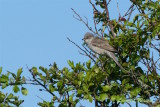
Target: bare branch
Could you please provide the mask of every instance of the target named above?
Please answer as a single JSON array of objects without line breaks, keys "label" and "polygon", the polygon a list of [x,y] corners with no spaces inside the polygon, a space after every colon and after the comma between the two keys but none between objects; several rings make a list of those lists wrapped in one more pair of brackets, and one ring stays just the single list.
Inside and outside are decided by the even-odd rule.
[{"label": "bare branch", "polygon": [[111,1],[112,0],[109,0],[107,4],[107,7]]},{"label": "bare branch", "polygon": [[116,37],[116,33],[114,32],[114,28],[110,20],[108,8],[108,6],[106,2],[106,0],[103,1],[105,7],[106,15],[107,21],[108,19],[108,24],[112,33],[113,37]]},{"label": "bare branch", "polygon": [[[93,7],[93,11],[94,15],[98,13],[99,14],[101,14],[100,10],[99,12],[98,10],[95,6],[91,1],[92,0],[89,0],[89,2],[92,6]],[[94,17],[93,18],[95,30],[97,35],[100,36],[98,33],[97,27],[97,23]],[[101,35],[103,38],[103,35],[104,31],[101,31]]]},{"label": "bare branch", "polygon": [[118,1],[117,3],[117,9],[119,14],[119,18],[121,18],[121,16],[118,5]]},{"label": "bare branch", "polygon": [[151,46],[160,53],[160,49],[158,49],[155,45],[151,43]]},{"label": "bare branch", "polygon": [[[80,50],[84,52],[86,56],[88,56],[96,64],[96,62],[93,57],[91,57],[91,55],[94,55],[90,53],[91,55],[88,54],[87,52],[90,52],[85,48],[86,50],[83,49],[74,42],[70,40],[68,37],[67,38],[69,40],[69,42],[73,43],[76,47],[78,47]],[[86,52],[87,51],[87,52]]]},{"label": "bare branch", "polygon": [[[95,30],[96,32],[97,35],[98,33],[97,26],[95,18],[93,18]],[[103,35],[102,36],[103,38]]]},{"label": "bare branch", "polygon": [[124,17],[128,15],[129,15],[130,12],[128,11],[132,10],[132,9],[134,6],[134,4],[132,4],[127,11],[122,17]]},{"label": "bare branch", "polygon": [[[42,84],[35,76],[33,73],[32,69],[28,69],[30,68],[26,65],[28,70],[31,74],[34,80],[35,81],[41,86],[48,92],[53,96],[56,96],[45,86],[47,85]],[[57,99],[60,103],[60,99],[57,98]]]},{"label": "bare branch", "polygon": [[94,11],[99,12],[95,6],[91,1],[92,0],[89,0],[89,2],[92,6],[94,10]]},{"label": "bare branch", "polygon": [[74,13],[78,18],[77,18],[73,16],[73,17],[79,21],[83,22],[88,29],[95,34],[100,35],[96,33],[88,24],[88,19],[86,23],[81,16],[72,8],[71,8]]},{"label": "bare branch", "polygon": [[129,13],[128,20],[127,18],[128,22],[130,18],[132,13],[134,10],[134,5],[132,6],[131,4],[131,11]]}]

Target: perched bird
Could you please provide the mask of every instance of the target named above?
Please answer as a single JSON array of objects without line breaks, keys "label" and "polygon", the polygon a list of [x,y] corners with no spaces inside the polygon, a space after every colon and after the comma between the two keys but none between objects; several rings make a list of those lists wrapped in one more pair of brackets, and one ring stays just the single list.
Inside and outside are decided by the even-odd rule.
[{"label": "perched bird", "polygon": [[108,42],[108,41],[103,38],[100,38],[93,35],[92,33],[88,32],[84,35],[83,41],[84,39],[84,41],[91,50],[96,53],[100,55],[106,55],[113,59],[118,66],[123,70],[125,70],[121,65],[116,58],[115,54],[113,54],[117,52]]}]

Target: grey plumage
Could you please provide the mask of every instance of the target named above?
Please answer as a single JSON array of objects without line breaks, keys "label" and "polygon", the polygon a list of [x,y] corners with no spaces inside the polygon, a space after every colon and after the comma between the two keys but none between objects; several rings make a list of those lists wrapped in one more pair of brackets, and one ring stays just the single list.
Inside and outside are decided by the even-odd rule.
[{"label": "grey plumage", "polygon": [[92,33],[88,32],[84,35],[83,41],[84,39],[84,41],[91,50],[96,53],[102,55],[106,55],[113,59],[118,66],[123,70],[125,70],[118,61],[114,53],[118,52],[116,51],[117,50],[113,48],[108,42],[108,41],[103,38],[95,37]]}]

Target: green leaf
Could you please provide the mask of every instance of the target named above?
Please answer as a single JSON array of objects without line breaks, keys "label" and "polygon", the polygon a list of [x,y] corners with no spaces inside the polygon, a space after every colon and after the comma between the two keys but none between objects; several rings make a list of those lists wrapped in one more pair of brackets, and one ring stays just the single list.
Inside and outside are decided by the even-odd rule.
[{"label": "green leaf", "polygon": [[91,77],[90,73],[87,72],[86,77],[85,75],[84,80],[85,82],[90,81]]},{"label": "green leaf", "polygon": [[95,73],[99,73],[99,68],[95,68]]},{"label": "green leaf", "polygon": [[130,22],[128,22],[128,25],[132,27],[136,27],[136,25],[134,23]]},{"label": "green leaf", "polygon": [[86,65],[89,70],[91,65],[91,61],[90,59],[87,63],[86,61]]},{"label": "green leaf", "polygon": [[3,98],[4,100],[6,96],[0,91],[0,102]]},{"label": "green leaf", "polygon": [[25,83],[26,81],[26,79],[23,75],[22,80],[22,82]]},{"label": "green leaf", "polygon": [[111,98],[112,101],[115,101],[116,99],[116,95],[112,95]]},{"label": "green leaf", "polygon": [[17,72],[17,78],[19,78],[22,72],[22,68],[19,68]]},{"label": "green leaf", "polygon": [[106,92],[112,89],[111,88],[109,85],[104,85],[106,86],[102,86],[103,90],[104,91]]},{"label": "green leaf", "polygon": [[88,92],[88,87],[85,85],[83,85],[83,89],[87,94]]},{"label": "green leaf", "polygon": [[86,94],[85,96],[84,94],[84,99],[86,99],[90,101],[91,103],[93,99],[91,95],[90,94]]},{"label": "green leaf", "polygon": [[94,83],[92,81],[90,84],[89,82],[89,87],[94,85]]},{"label": "green leaf", "polygon": [[122,55],[123,57],[127,56],[127,53],[123,52]]},{"label": "green leaf", "polygon": [[122,85],[125,85],[127,80],[125,79],[122,80]]},{"label": "green leaf", "polygon": [[22,87],[21,90],[22,94],[26,96],[27,96],[28,92],[28,90],[26,88]]},{"label": "green leaf", "polygon": [[83,92],[84,91],[79,89],[77,92],[78,95],[81,95]]},{"label": "green leaf", "polygon": [[103,101],[109,96],[105,93],[102,94],[100,94],[100,100]]},{"label": "green leaf", "polygon": [[2,67],[0,67],[0,75],[2,72]]},{"label": "green leaf", "polygon": [[52,92],[56,91],[55,90],[55,89],[51,83],[49,86],[49,90]]},{"label": "green leaf", "polygon": [[61,82],[60,80],[57,84],[57,85],[58,88],[62,88],[63,86],[62,80]]},{"label": "green leaf", "polygon": [[137,22],[139,15],[136,15],[133,20],[133,22],[134,24],[136,20]]},{"label": "green leaf", "polygon": [[2,75],[2,77],[0,79],[0,83],[4,83],[9,81],[9,80],[8,76],[4,75]]},{"label": "green leaf", "polygon": [[127,67],[128,67],[128,63],[125,62],[121,65]]},{"label": "green leaf", "polygon": [[100,96],[95,96],[96,101],[97,100],[100,100]]},{"label": "green leaf", "polygon": [[8,99],[14,98],[13,97],[13,95],[14,94],[10,93],[7,98]]},{"label": "green leaf", "polygon": [[8,83],[4,83],[1,88],[3,89],[7,87],[8,85]]},{"label": "green leaf", "polygon": [[19,90],[20,91],[19,87],[16,85],[13,87],[13,90],[16,94]]},{"label": "green leaf", "polygon": [[[41,66],[38,68],[45,73],[47,73],[48,70],[46,70],[48,69]],[[38,73],[38,70],[37,71]]]},{"label": "green leaf", "polygon": [[126,83],[124,89],[128,90],[128,89],[132,88],[132,85],[127,83],[127,85]]},{"label": "green leaf", "polygon": [[127,101],[125,96],[123,95],[121,95],[120,98],[120,100],[122,104]]},{"label": "green leaf", "polygon": [[80,86],[81,85],[81,81],[78,81],[78,85]]},{"label": "green leaf", "polygon": [[73,101],[73,97],[75,93],[71,93],[73,94],[69,96],[69,101],[73,102],[71,101]]},{"label": "green leaf", "polygon": [[111,65],[111,67],[115,68],[116,67],[116,63],[112,62]]},{"label": "green leaf", "polygon": [[69,65],[73,70],[74,66],[74,62],[69,60],[67,61]]},{"label": "green leaf", "polygon": [[36,75],[38,74],[38,71],[36,67],[32,67],[33,74]]},{"label": "green leaf", "polygon": [[8,71],[9,75],[10,73],[15,80],[16,78],[16,74],[13,73]]},{"label": "green leaf", "polygon": [[116,97],[116,101],[120,101],[121,99],[121,98],[118,94]]},{"label": "green leaf", "polygon": [[92,104],[93,98],[93,97],[89,95],[89,102],[91,102]]},{"label": "green leaf", "polygon": [[140,60],[140,56],[136,56],[134,60],[135,61],[139,61]]},{"label": "green leaf", "polygon": [[139,93],[141,90],[141,88],[134,88],[134,89],[130,91],[131,98],[132,97],[136,97]]},{"label": "green leaf", "polygon": [[160,107],[160,105],[155,106],[158,107]]},{"label": "green leaf", "polygon": [[71,87],[68,87],[66,91],[69,91],[67,92],[74,90],[74,88],[70,86]]},{"label": "green leaf", "polygon": [[62,103],[61,104],[60,103],[58,107],[68,107],[68,106]]}]

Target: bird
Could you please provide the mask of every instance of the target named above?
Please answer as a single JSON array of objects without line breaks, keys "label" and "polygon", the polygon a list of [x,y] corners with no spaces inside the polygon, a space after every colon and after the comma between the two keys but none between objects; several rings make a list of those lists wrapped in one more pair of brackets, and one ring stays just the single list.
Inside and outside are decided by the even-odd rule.
[{"label": "bird", "polygon": [[89,49],[95,53],[99,54],[100,55],[106,55],[112,59],[113,59],[116,64],[123,70],[125,70],[118,61],[114,53],[117,53],[117,50],[111,46],[107,40],[103,38],[99,38],[99,37],[93,35],[92,33],[88,32],[83,36],[85,37],[81,40],[84,40],[84,42],[88,47]]}]

